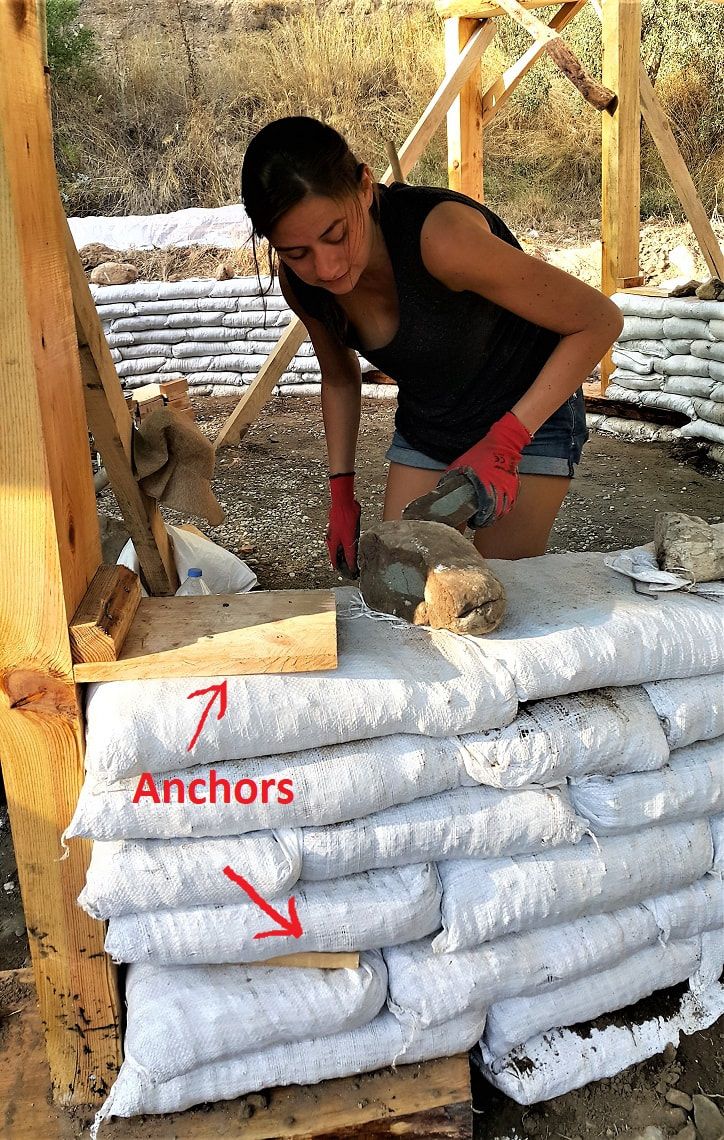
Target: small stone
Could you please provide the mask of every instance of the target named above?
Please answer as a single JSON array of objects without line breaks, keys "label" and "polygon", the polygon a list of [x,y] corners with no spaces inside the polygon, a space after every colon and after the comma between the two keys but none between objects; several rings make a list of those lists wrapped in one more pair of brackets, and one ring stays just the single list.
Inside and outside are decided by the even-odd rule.
[{"label": "small stone", "polygon": [[692,1110],[693,1106],[693,1102],[690,1096],[684,1092],[676,1088],[670,1088],[665,1095],[665,1099],[672,1105],[680,1107],[688,1112]]},{"label": "small stone", "polygon": [[717,277],[712,277],[706,282],[700,285],[696,290],[696,295],[699,299],[706,300],[720,300],[724,292],[724,283]]},{"label": "small stone", "polygon": [[697,1140],[695,1126],[690,1122],[674,1136],[674,1140]]},{"label": "small stone", "polygon": [[268,1098],[265,1094],[256,1092],[258,1093],[250,1093],[246,1098],[247,1103],[252,1106],[253,1109],[266,1109],[269,1103]]},{"label": "small stone", "polygon": [[669,1087],[669,1083],[663,1075],[655,1085],[655,1090],[660,1096],[665,1096],[667,1092]]},{"label": "small stone", "polygon": [[215,275],[216,280],[222,281],[232,279],[234,275],[233,269],[226,262],[222,262],[217,268]]},{"label": "small stone", "polygon": [[252,1116],[254,1111],[252,1107],[247,1100],[243,1100],[240,1105],[238,1114],[241,1119],[247,1119]]},{"label": "small stone", "polygon": [[91,282],[105,286],[126,284],[136,282],[138,278],[138,271],[133,264],[125,262],[104,262],[91,271]]},{"label": "small stone", "polygon": [[702,283],[694,278],[684,283],[676,286],[669,290],[668,296],[674,298],[678,298],[694,296]]},{"label": "small stone", "polygon": [[670,1042],[665,1047],[663,1054],[663,1058],[666,1063],[669,1064],[673,1063],[676,1059],[677,1055],[677,1048]]},{"label": "small stone", "polygon": [[669,1129],[680,1129],[687,1121],[687,1116],[685,1112],[682,1108],[671,1105],[666,1105],[658,1115],[659,1121]]},{"label": "small stone", "polygon": [[86,273],[102,263],[111,261],[117,256],[115,251],[103,243],[96,242],[92,243],[88,243],[79,250],[79,256],[84,269]]},{"label": "small stone", "polygon": [[724,1118],[714,1102],[704,1095],[693,1094],[693,1104],[694,1118],[699,1140],[724,1140]]}]

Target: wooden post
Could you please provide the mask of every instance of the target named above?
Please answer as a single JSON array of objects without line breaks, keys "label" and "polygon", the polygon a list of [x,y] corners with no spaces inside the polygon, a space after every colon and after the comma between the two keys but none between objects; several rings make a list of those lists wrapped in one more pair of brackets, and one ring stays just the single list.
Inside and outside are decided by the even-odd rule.
[{"label": "wooden post", "polygon": [[[620,289],[642,285],[639,264],[640,205],[640,118],[639,77],[641,33],[641,0],[602,0],[602,82],[617,93],[616,105],[602,114],[602,291],[609,295]],[[601,387],[604,394],[612,369],[610,352],[601,364]]]},{"label": "wooden post", "polygon": [[[479,68],[476,68],[471,77],[467,79],[447,115],[448,167],[448,182],[450,189],[463,193],[481,203],[484,198],[482,104],[482,92]],[[445,54],[446,70],[451,71],[457,63],[460,53],[469,41],[480,22],[475,19],[454,17],[445,20]]]},{"label": "wooden post", "polygon": [[84,881],[90,845],[75,842],[68,858],[62,861],[60,837],[71,818],[83,777],[83,735],[81,714],[74,687],[68,623],[101,561],[100,546],[76,338],[65,259],[34,2],[0,4],[0,407],[0,473],[3,515],[0,530],[0,744],[14,846],[55,1099],[67,1104],[92,1102],[107,1091],[120,1061],[117,988],[114,968],[103,951],[103,927],[80,910],[75,901]]}]

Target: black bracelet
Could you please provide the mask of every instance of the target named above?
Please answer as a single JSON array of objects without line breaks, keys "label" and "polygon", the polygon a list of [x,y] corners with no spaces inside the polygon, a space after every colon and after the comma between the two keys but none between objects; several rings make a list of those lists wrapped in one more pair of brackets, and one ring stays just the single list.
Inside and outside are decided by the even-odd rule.
[{"label": "black bracelet", "polygon": [[353,470],[354,471],[343,472],[339,472],[334,474],[330,474],[329,477],[330,480],[342,477],[349,476],[354,476],[357,472]]}]

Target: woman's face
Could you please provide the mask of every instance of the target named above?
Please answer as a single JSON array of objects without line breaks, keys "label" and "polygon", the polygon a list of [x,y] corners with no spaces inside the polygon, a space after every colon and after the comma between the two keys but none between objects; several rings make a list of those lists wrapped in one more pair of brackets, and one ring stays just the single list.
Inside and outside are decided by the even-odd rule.
[{"label": "woman's face", "polygon": [[310,285],[324,288],[333,294],[342,295],[349,292],[355,287],[369,260],[373,233],[369,210],[373,199],[371,180],[366,173],[357,192],[340,200],[318,195],[308,195],[283,215],[270,233],[270,241],[284,263],[288,265],[301,280]]}]

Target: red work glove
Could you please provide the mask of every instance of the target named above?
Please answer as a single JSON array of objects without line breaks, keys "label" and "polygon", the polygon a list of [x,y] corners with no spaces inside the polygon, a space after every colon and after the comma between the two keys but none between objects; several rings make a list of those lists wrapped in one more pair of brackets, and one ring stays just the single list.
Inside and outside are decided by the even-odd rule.
[{"label": "red work glove", "polygon": [[517,498],[519,487],[518,467],[523,448],[533,440],[531,434],[513,412],[509,412],[492,425],[485,437],[452,463],[446,471],[463,470],[478,491],[479,511],[472,519],[470,525],[477,527],[490,525],[511,511]]},{"label": "red work glove", "polygon": [[326,539],[331,565],[345,577],[356,578],[359,574],[357,555],[360,527],[361,508],[354,495],[354,483],[355,471],[330,476],[330,497],[331,501]]}]

